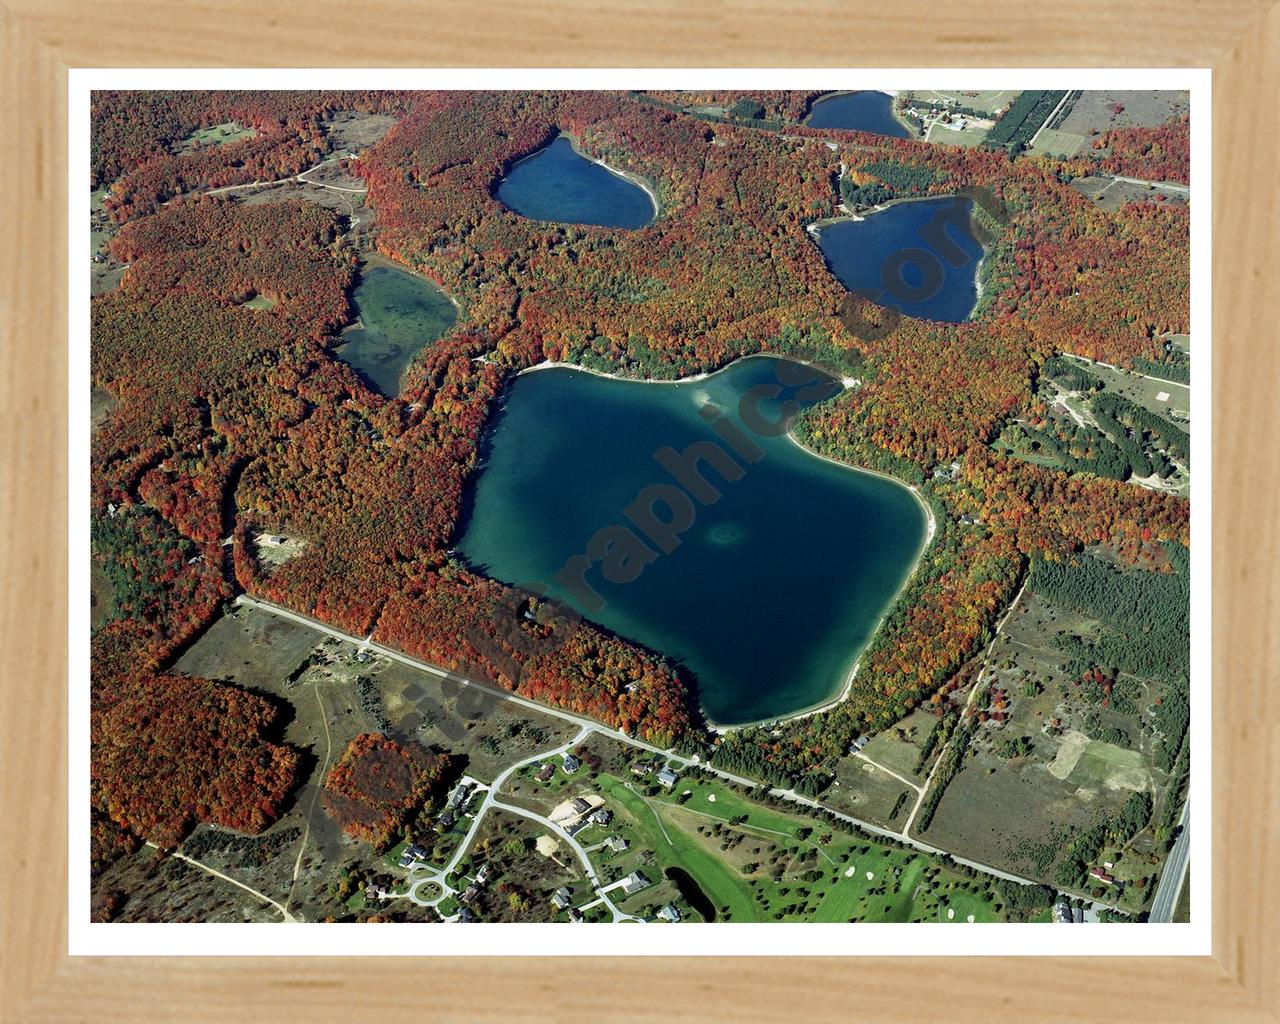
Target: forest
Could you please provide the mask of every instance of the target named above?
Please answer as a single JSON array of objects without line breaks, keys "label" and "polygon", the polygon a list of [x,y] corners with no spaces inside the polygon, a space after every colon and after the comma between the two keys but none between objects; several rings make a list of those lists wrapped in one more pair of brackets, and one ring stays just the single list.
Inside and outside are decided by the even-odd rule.
[{"label": "forest", "polygon": [[[1143,202],[1103,211],[1068,186],[1092,161],[1060,162],[800,125],[814,93],[761,94],[723,119],[684,114],[684,105],[735,106],[739,94],[445,93],[102,93],[93,99],[93,175],[120,227],[111,254],[128,268],[118,289],[93,299],[92,382],[116,401],[92,439],[93,554],[114,588],[111,620],[93,635],[94,809],[138,836],[169,846],[202,819],[261,829],[292,786],[298,753],[276,739],[269,706],[218,682],[173,678],[164,668],[243,590],[477,678],[586,715],[659,745],[709,745],[690,680],[673,664],[588,624],[522,618],[524,596],[458,563],[450,552],[485,427],[513,373],[546,359],[565,359],[637,376],[671,378],[714,369],[753,351],[790,352],[856,372],[863,384],[801,416],[796,435],[817,452],[917,483],[938,524],[937,537],[867,652],[849,700],[827,712],[768,730],[743,730],[719,739],[715,758],[816,793],[854,736],[886,726],[919,705],[940,709],[1035,559],[1051,566],[1101,544],[1121,563],[1168,573],[1167,542],[1188,542],[1188,502],[1086,473],[1071,476],[997,455],[988,443],[1033,402],[1036,367],[1063,350],[1124,365],[1164,358],[1162,335],[1189,329],[1187,208]],[[835,211],[842,163],[851,181],[893,195],[987,188],[1007,213],[986,247],[983,302],[976,320],[958,325],[900,318],[871,331],[850,323],[847,298],[805,228]],[[437,281],[467,313],[409,367],[399,397],[377,395],[334,354],[359,256],[344,216],[297,199],[249,205],[213,188],[297,171],[333,154],[326,119],[344,109],[392,113],[398,124],[350,165],[368,185],[378,252]],[[503,171],[559,133],[571,133],[586,153],[655,183],[663,213],[637,232],[523,220],[492,196]],[[133,745],[151,724],[182,714],[219,741],[207,750]],[[260,562],[251,537],[263,530],[306,540],[301,555],[276,566]],[[188,150],[179,144],[198,128],[231,120],[256,129],[251,139]],[[1117,135],[1106,159],[1140,161],[1187,140],[1175,132],[1149,144]],[[788,126],[778,133],[745,116],[759,112]],[[271,299],[269,311],[245,306],[255,295]]]}]

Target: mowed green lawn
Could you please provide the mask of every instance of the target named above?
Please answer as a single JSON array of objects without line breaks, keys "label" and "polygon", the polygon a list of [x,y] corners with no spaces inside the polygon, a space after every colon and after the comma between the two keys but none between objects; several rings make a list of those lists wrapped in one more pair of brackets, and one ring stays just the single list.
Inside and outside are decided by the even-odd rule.
[{"label": "mowed green lawn", "polygon": [[[731,921],[813,921],[818,922],[935,920],[965,922],[971,913],[977,922],[998,920],[993,894],[982,885],[980,894],[965,890],[967,879],[942,868],[931,882],[927,875],[934,863],[930,858],[829,829],[821,823],[748,801],[719,781],[682,777],[671,793],[648,799],[613,777],[601,774],[597,780],[604,795],[632,819],[663,867],[680,866],[694,877],[724,919]],[[763,865],[748,876],[712,848],[714,839],[695,834],[699,819],[724,822],[744,816],[746,820],[730,827],[774,844],[788,868],[777,882]],[[795,834],[797,827],[812,829],[812,836],[801,841]],[[831,841],[824,844],[815,840],[831,831]],[[810,880],[800,877],[816,870],[821,876]],[[687,790],[691,795],[682,803],[677,799]]]},{"label": "mowed green lawn", "polygon": [[728,907],[725,917],[732,921],[756,921],[763,920],[746,885],[737,879],[727,866],[704,850],[695,840],[679,828],[659,819],[657,807],[616,778],[602,773],[597,777],[597,783],[607,799],[624,811],[643,838],[643,843],[653,850],[664,869],[669,866],[682,867],[693,877],[719,912]]}]

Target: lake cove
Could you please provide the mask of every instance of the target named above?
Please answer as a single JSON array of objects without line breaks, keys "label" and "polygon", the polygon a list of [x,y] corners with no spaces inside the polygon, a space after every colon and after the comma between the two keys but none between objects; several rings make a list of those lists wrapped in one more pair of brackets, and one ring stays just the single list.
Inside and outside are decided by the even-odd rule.
[{"label": "lake cove", "polygon": [[897,138],[912,138],[912,133],[892,115],[893,97],[883,92],[869,91],[835,94],[818,100],[805,122],[807,127],[859,130]]},{"label": "lake cove", "polygon": [[333,354],[353,367],[377,392],[390,397],[399,394],[401,376],[418,352],[452,327],[456,318],[456,310],[447,296],[429,281],[403,270],[375,263],[363,268],[352,299],[358,316],[357,325],[345,331]]},{"label": "lake cove", "polygon": [[669,384],[622,381],[568,368],[540,369],[517,376],[486,437],[487,459],[468,487],[468,512],[457,548],[476,568],[500,580],[552,594],[606,629],[668,656],[691,674],[707,717],[716,724],[738,724],[795,714],[839,697],[857,657],[910,572],[925,539],[925,514],[915,495],[898,482],[823,460],[808,452],[776,427],[784,402],[803,407],[839,391],[839,382],[806,366],[772,357],[751,357],[707,377]]},{"label": "lake cove", "polygon": [[508,208],[526,218],[543,221],[632,229],[644,227],[655,217],[655,202],[645,189],[619,174],[579,154],[568,137],[560,136],[549,145],[515,164],[497,186],[496,197]]},{"label": "lake cove", "polygon": [[973,201],[962,197],[953,196],[894,202],[859,219],[842,218],[820,223],[812,228],[829,268],[849,291],[863,294],[874,302],[912,316],[939,321],[962,322],[971,315],[978,298],[978,271],[983,251],[972,230]]}]

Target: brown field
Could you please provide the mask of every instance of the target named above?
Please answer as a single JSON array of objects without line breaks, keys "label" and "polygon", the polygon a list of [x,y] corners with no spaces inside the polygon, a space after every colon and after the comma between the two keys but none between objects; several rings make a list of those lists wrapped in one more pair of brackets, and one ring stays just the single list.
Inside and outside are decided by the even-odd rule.
[{"label": "brown field", "polygon": [[1187,192],[1162,187],[1158,185],[1150,187],[1116,180],[1106,176],[1091,175],[1072,179],[1070,186],[1097,203],[1100,208],[1110,211],[1115,211],[1125,204],[1137,202],[1159,202],[1174,205],[1185,205],[1188,200]]},{"label": "brown field", "polygon": [[334,113],[324,127],[335,149],[357,153],[373,145],[382,139],[396,123],[396,118],[386,114],[360,112],[347,110]]},{"label": "brown field", "polygon": [[[1089,705],[1077,684],[1064,673],[1068,657],[1054,646],[1057,637],[1073,634],[1089,637],[1097,628],[1096,622],[1059,608],[1029,589],[1006,624],[987,663],[992,686],[1003,688],[1010,698],[1005,722],[991,721],[977,727],[964,767],[948,786],[929,829],[920,837],[958,854],[1053,884],[1053,867],[1069,835],[1119,810],[1132,790],[1159,792],[1168,780],[1152,767],[1148,707],[1160,692],[1158,684],[1126,677],[1135,692],[1129,709]],[[1081,725],[1089,714],[1097,715],[1096,729],[1118,728],[1128,736],[1129,747],[1088,738]],[[1007,759],[997,753],[1000,743],[1019,736],[1029,737],[1033,747],[1026,757]]]}]

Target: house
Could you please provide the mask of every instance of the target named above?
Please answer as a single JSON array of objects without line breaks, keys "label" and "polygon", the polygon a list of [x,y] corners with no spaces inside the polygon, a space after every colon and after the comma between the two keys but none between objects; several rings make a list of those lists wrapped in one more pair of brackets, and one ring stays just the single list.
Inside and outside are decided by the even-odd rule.
[{"label": "house", "polygon": [[446,830],[451,829],[457,819],[452,810],[446,809],[437,819],[441,829]]},{"label": "house", "polygon": [[647,887],[651,882],[642,872],[637,870],[629,875],[623,882],[622,887],[625,894],[630,895]]},{"label": "house", "polygon": [[557,909],[565,909],[569,904],[571,900],[571,890],[567,887],[561,887],[555,891],[552,897],[552,902]]},{"label": "house", "polygon": [[1053,923],[1073,923],[1073,918],[1072,909],[1069,903],[1065,899],[1057,901],[1053,909]]},{"label": "house", "polygon": [[856,754],[864,748],[871,738],[869,735],[861,735],[854,741],[849,750],[850,755]]},{"label": "house", "polygon": [[545,783],[551,780],[555,771],[555,766],[551,763],[545,763],[537,774],[536,777],[539,782]]},{"label": "house", "polygon": [[640,777],[647,776],[653,772],[655,765],[651,762],[638,762],[631,765],[630,769],[633,775]]},{"label": "house", "polygon": [[1116,882],[1115,878],[1102,868],[1098,867],[1094,867],[1089,870],[1090,876],[1108,885],[1112,885]]},{"label": "house", "polygon": [[568,914],[569,918],[572,923],[582,923],[586,920],[584,914],[577,908],[570,908]]},{"label": "house", "polygon": [[589,819],[592,823],[602,825],[608,824],[612,817],[611,811],[603,807],[599,807],[591,814]]},{"label": "house", "polygon": [[681,919],[681,915],[677,907],[672,903],[668,903],[661,908],[658,912],[658,917],[663,919],[672,923],[678,923]]},{"label": "house", "polygon": [[484,885],[491,875],[491,866],[486,862],[480,866],[475,876],[475,882],[480,885]]},{"label": "house", "polygon": [[678,775],[668,767],[664,767],[657,773],[657,781],[663,786],[669,789],[673,786],[678,779]]},{"label": "house", "polygon": [[458,917],[458,923],[473,923],[475,919],[473,914],[467,907],[462,907],[459,912]]},{"label": "house", "polygon": [[608,837],[605,841],[605,844],[612,852],[617,853],[624,852],[629,846],[628,840],[617,835]]},{"label": "house", "polygon": [[428,856],[428,852],[425,848],[418,844],[410,844],[402,853],[398,862],[401,867],[409,867],[418,861],[425,860]]},{"label": "house", "polygon": [[568,774],[574,774],[581,766],[581,761],[572,754],[566,753],[563,757],[563,765],[564,771]]},{"label": "house", "polygon": [[588,813],[591,809],[592,805],[583,798],[579,797],[572,800],[572,808],[576,814],[581,815]]},{"label": "house", "polygon": [[472,903],[479,894],[480,890],[476,884],[470,884],[459,898],[459,902],[466,904]]}]

